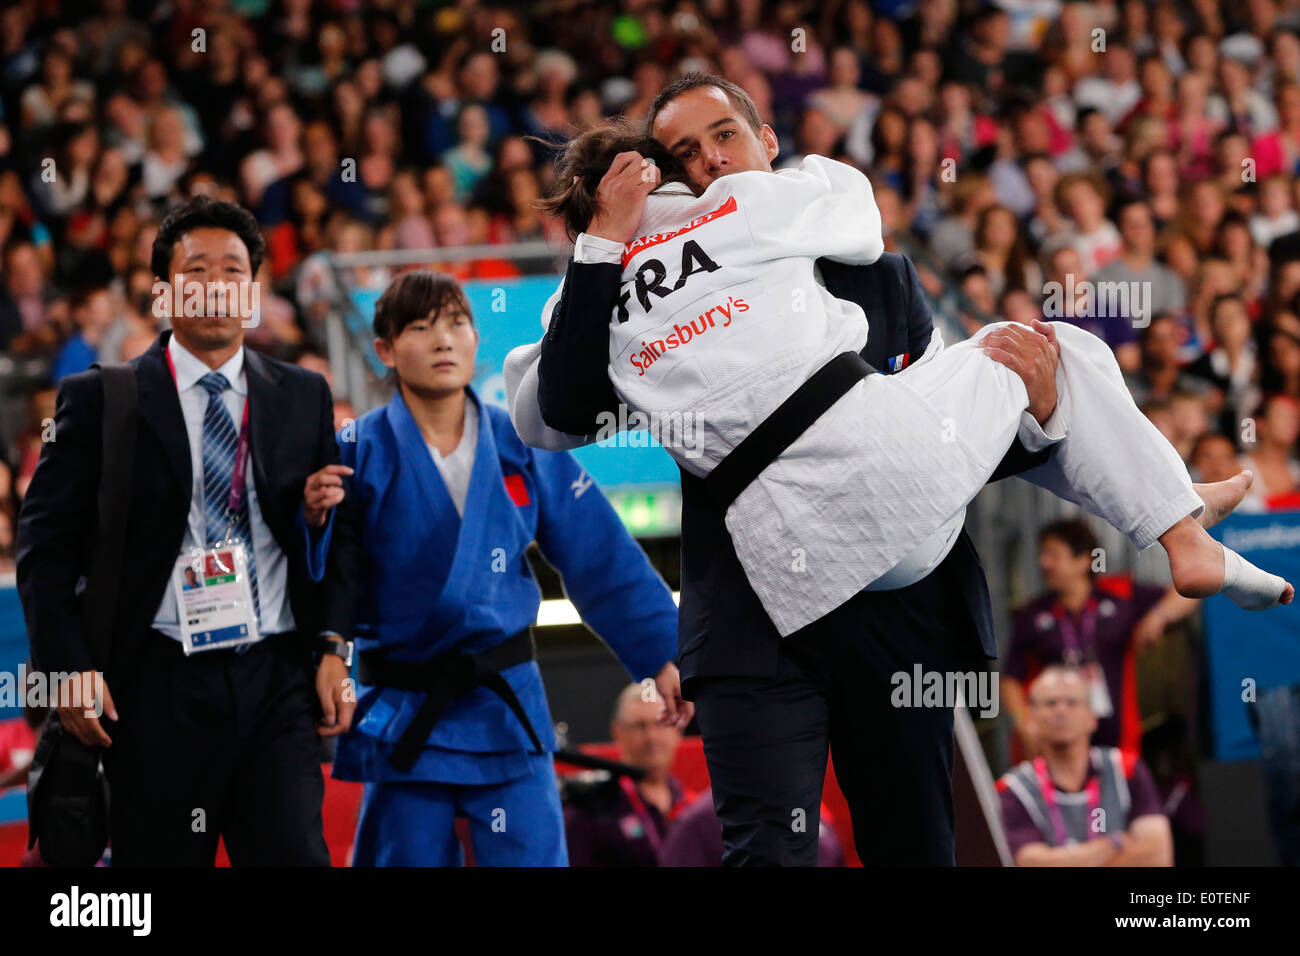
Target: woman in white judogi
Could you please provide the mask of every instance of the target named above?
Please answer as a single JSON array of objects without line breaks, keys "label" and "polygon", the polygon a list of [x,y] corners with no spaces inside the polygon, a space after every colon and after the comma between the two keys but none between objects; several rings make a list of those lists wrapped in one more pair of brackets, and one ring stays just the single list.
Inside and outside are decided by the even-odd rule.
[{"label": "woman in white judogi", "polygon": [[[863,349],[868,327],[859,305],[833,297],[815,280],[815,258],[868,264],[883,252],[880,219],[868,179],[851,166],[809,155],[798,170],[740,172],[717,179],[698,197],[680,183],[665,184],[648,197],[637,237],[624,248],[622,293],[610,327],[609,376],[620,399],[650,418],[652,431],[683,469],[704,477],[789,395],[836,354]],[[869,375],[854,386],[741,492],[726,512],[726,524],[747,577],[783,637],[834,609],[864,587],[897,589],[923,577],[946,556],[962,525],[965,509],[1019,434],[1031,451],[1051,442],[1027,413],[1028,395],[1019,375],[985,355],[979,341],[1000,322],[945,350],[935,342],[920,362],[894,375]],[[1055,322],[1060,351],[1057,412],[1052,416],[1066,431],[1048,463],[1020,476],[1080,505],[1119,528],[1142,550],[1160,541],[1169,554],[1175,587],[1187,597],[1223,592],[1245,608],[1265,608],[1291,599],[1292,587],[1217,544],[1203,529],[1230,511],[1249,486],[1249,472],[1217,485],[1193,486],[1179,455],[1135,407],[1110,350],[1095,335]],[[545,308],[549,317],[562,288]]]}]

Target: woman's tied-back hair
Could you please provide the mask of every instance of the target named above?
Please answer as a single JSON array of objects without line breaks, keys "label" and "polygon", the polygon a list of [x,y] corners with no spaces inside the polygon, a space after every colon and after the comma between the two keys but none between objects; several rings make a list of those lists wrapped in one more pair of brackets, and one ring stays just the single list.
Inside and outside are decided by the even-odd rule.
[{"label": "woman's tied-back hair", "polygon": [[600,182],[618,154],[627,151],[634,151],[654,160],[661,173],[661,182],[678,182],[690,184],[679,161],[662,145],[646,134],[642,125],[621,117],[582,132],[567,144],[556,165],[555,184],[550,194],[537,203],[542,212],[561,218],[571,239],[585,231],[599,210],[597,191]]}]

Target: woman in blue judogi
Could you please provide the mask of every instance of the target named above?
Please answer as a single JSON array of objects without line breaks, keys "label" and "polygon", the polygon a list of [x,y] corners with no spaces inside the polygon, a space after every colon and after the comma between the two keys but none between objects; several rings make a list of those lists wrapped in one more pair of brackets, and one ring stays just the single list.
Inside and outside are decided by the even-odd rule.
[{"label": "woman in blue judogi", "polygon": [[524,554],[533,539],[564,578],[566,592],[585,620],[607,641],[635,680],[654,679],[666,706],[665,719],[685,727],[693,707],[681,699],[675,664],[677,612],[669,591],[592,480],[569,454],[531,449],[519,439],[505,411],[482,403],[469,386],[478,342],[467,301],[454,279],[413,271],[395,279],[375,307],[376,350],[400,385],[389,404],[360,418],[339,435],[342,464],[354,470],[329,530],[330,624],[339,634],[356,636],[358,704],[350,731],[339,738],[333,775],[366,783],[355,845],[356,865],[454,865],[461,859],[453,819],[468,816],[476,862],[487,865],[567,865],[563,825],[551,755],[557,746],[529,629],[535,621],[541,596]]}]

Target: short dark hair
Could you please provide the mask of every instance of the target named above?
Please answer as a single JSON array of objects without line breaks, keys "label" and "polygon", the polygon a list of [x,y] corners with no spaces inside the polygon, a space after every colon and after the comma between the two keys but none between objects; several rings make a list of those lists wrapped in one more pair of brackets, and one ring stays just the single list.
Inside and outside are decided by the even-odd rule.
[{"label": "short dark hair", "polygon": [[658,114],[669,102],[686,93],[700,88],[715,87],[723,91],[735,108],[757,134],[763,125],[753,100],[738,84],[717,75],[699,72],[691,72],[672,82],[656,95],[646,116],[645,127],[647,135],[653,136],[654,123]]},{"label": "short dark hair", "polygon": [[219,200],[201,194],[193,197],[169,210],[159,227],[152,249],[151,266],[156,278],[170,281],[168,274],[175,243],[188,233],[201,228],[218,228],[232,232],[240,238],[248,251],[252,276],[256,276],[266,253],[266,243],[256,219],[247,209],[235,203]]},{"label": "short dark hair", "polygon": [[448,305],[457,306],[472,320],[472,313],[467,299],[458,282],[449,275],[421,270],[413,270],[401,274],[392,281],[376,303],[373,326],[375,336],[388,341],[394,340],[407,325],[430,316],[437,318]]},{"label": "short dark hair", "polygon": [[1040,547],[1048,538],[1064,542],[1075,557],[1087,554],[1091,555],[1098,546],[1097,538],[1088,524],[1081,519],[1075,518],[1054,520],[1040,529],[1038,537]]}]

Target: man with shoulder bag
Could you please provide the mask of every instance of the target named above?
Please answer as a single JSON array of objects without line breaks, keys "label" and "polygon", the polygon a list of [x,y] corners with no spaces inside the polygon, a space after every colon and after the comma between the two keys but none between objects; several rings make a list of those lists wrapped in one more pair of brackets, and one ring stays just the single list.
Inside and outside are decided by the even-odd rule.
[{"label": "man with shoulder bag", "polygon": [[[266,248],[253,216],[236,205],[198,196],[169,212],[152,247],[155,288],[173,327],[128,366],[110,366],[67,377],[60,389],[53,433],[45,445],[20,514],[17,532],[17,576],[35,667],[57,681],[51,727],[38,746],[36,776],[31,785],[32,833],[48,863],[92,863],[108,838],[115,865],[212,865],[220,837],[234,865],[329,865],[320,812],[324,789],[317,739],[347,730],[355,703],[347,682],[351,647],[339,638],[320,635],[324,562],[342,489],[329,388],[319,375],[244,349],[243,335],[255,308],[255,277]],[[101,761],[112,801],[96,778]]]}]

